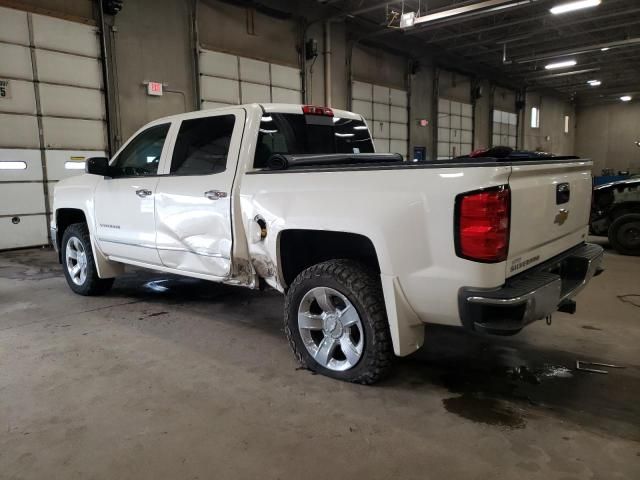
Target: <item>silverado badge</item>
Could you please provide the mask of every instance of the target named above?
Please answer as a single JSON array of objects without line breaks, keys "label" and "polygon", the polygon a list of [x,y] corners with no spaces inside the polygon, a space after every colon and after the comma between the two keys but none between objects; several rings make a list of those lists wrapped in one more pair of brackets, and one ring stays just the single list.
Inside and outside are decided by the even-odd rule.
[{"label": "silverado badge", "polygon": [[569,211],[566,209],[560,209],[555,217],[554,223],[561,225],[566,221],[569,215]]}]

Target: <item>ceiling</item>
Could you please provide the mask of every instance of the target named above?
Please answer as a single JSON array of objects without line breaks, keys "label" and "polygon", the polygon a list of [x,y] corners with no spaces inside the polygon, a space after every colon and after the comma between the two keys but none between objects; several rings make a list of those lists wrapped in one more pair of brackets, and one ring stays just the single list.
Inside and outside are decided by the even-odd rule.
[{"label": "ceiling", "polygon": [[[499,10],[467,12],[436,21],[420,24],[403,30],[399,28],[399,13],[419,10],[421,16],[462,7],[472,6],[487,1],[421,0],[391,1],[362,0],[319,0],[325,7],[330,8],[334,19],[342,18],[357,25],[364,31],[367,42],[406,51],[413,57],[419,52],[429,53],[446,65],[504,80],[508,84],[553,91],[580,104],[618,101],[621,95],[640,95],[640,0],[604,0],[596,7],[554,15],[549,12],[550,8],[573,0],[507,0]],[[546,64],[565,60],[576,60],[577,66],[555,70],[544,69]],[[586,81],[596,79],[602,82],[600,86],[592,87]]]}]

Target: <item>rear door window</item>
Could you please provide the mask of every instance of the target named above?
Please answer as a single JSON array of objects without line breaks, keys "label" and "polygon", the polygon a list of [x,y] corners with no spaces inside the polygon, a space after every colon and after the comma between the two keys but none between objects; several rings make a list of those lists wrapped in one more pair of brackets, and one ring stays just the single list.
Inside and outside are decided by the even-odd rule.
[{"label": "rear door window", "polygon": [[266,113],[261,120],[254,162],[254,167],[259,168],[265,167],[269,158],[275,154],[301,154],[374,153],[374,147],[367,126],[363,121],[346,118],[312,115],[277,113]]},{"label": "rear door window", "polygon": [[181,124],[173,152],[170,171],[174,175],[205,175],[221,173],[226,170],[228,152],[235,123],[235,115],[220,115],[215,116],[184,120]]}]

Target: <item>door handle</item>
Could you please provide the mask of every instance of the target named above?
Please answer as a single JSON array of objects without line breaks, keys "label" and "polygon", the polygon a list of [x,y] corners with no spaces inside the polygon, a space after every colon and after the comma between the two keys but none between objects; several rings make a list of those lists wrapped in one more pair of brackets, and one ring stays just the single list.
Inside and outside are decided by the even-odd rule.
[{"label": "door handle", "polygon": [[137,195],[142,198],[152,195],[152,191],[151,191],[147,189],[140,189],[136,191],[136,195]]},{"label": "door handle", "polygon": [[227,197],[227,193],[222,191],[216,190],[211,190],[204,192],[204,196],[208,199],[211,200],[216,200]]}]

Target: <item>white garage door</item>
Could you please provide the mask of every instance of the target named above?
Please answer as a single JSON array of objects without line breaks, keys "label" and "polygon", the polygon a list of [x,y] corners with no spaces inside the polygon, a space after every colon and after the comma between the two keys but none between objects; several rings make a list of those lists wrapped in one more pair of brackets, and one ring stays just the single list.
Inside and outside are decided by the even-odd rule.
[{"label": "white garage door", "polygon": [[473,140],[473,110],[471,104],[440,98],[438,102],[437,147],[437,156],[438,160],[446,159],[471,153]]},{"label": "white garage door", "polygon": [[404,158],[408,158],[408,96],[406,91],[363,82],[355,81],[352,84],[352,111],[363,116],[369,126],[376,147],[376,151],[382,153],[389,152],[402,154]]},{"label": "white garage door", "polygon": [[302,104],[301,78],[300,69],[208,50],[200,50],[199,59],[201,109],[215,108],[225,106],[258,102],[289,103]]},{"label": "white garage door", "polygon": [[0,96],[0,249],[14,248],[48,243],[48,218],[53,184],[66,176],[82,173],[86,156],[104,156],[106,148],[106,130],[99,43],[96,27],[45,16],[0,7],[0,80],[4,88],[4,96]]},{"label": "white garage door", "polygon": [[493,110],[492,139],[492,146],[508,146],[516,149],[517,141],[517,114],[515,113],[498,110]]}]

